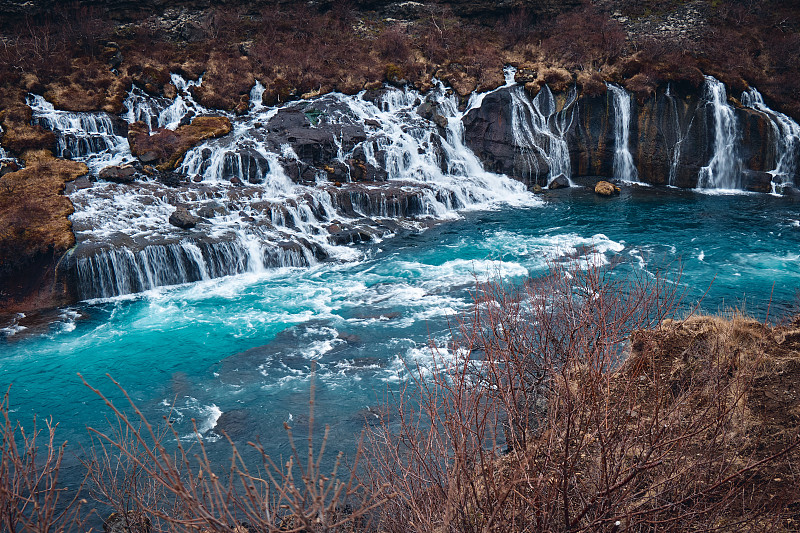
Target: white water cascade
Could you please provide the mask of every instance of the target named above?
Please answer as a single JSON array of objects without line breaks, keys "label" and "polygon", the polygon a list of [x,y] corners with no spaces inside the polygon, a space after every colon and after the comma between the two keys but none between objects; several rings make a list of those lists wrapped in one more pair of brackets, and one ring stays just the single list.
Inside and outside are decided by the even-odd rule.
[{"label": "white water cascade", "polygon": [[[1,145],[0,148],[0,159],[4,159],[8,158],[8,154],[7,153]],[[1,125],[0,126],[0,137],[1,139],[4,132],[4,131]]]},{"label": "white water cascade", "polygon": [[739,189],[741,184],[741,167],[737,152],[737,145],[739,138],[737,121],[733,107],[728,103],[725,85],[720,81],[710,76],[705,76],[704,97],[705,105],[711,108],[711,115],[713,119],[713,132],[714,136],[712,157],[708,165],[702,168],[698,175],[698,188],[733,189]]},{"label": "white water cascade", "polygon": [[631,95],[621,87],[613,84],[606,85],[613,98],[615,150],[613,161],[613,171],[614,177],[631,182],[638,182],[638,172],[634,164],[633,157],[629,148],[631,112]]},{"label": "white water cascade", "polygon": [[514,143],[519,149],[523,164],[529,181],[536,182],[539,177],[546,175],[548,183],[557,176],[562,175],[569,179],[571,175],[571,165],[566,135],[572,125],[576,111],[574,105],[577,99],[577,90],[573,87],[568,93],[563,107],[559,110],[554,96],[549,88],[545,84],[532,101],[526,96],[523,87],[517,86],[510,89],[512,104],[511,116],[512,120],[512,131]]},{"label": "white water cascade", "polygon": [[676,186],[679,166],[681,157],[683,143],[686,137],[687,132],[692,126],[693,117],[685,131],[681,128],[680,117],[678,111],[678,104],[676,98],[672,93],[671,84],[668,84],[666,89],[665,96],[670,106],[670,113],[673,119],[673,125],[672,130],[677,136],[671,150],[670,159],[670,169],[667,183],[671,186]]},{"label": "white water cascade", "polygon": [[27,102],[32,109],[34,122],[56,133],[56,156],[83,161],[93,170],[122,163],[131,160],[130,148],[126,137],[122,135],[119,126],[114,124],[115,118],[106,113],[82,113],[57,110],[40,95],[29,95]]},{"label": "white water cascade", "polygon": [[195,81],[188,81],[180,75],[172,73],[170,82],[177,88],[177,95],[173,100],[149,95],[140,88],[134,86],[123,103],[126,111],[122,116],[128,123],[139,121],[144,122],[150,130],[157,128],[165,128],[174,130],[183,123],[198,115],[208,114],[209,110],[197,103],[191,95],[190,87],[202,85],[202,77]]},{"label": "white water cascade", "polygon": [[[311,101],[296,101],[271,109],[260,104],[264,88],[257,84],[251,92],[251,111],[243,117],[230,116],[234,130],[222,138],[206,141],[188,151],[176,172],[184,180],[175,188],[141,175],[132,185],[99,181],[88,187],[75,188],[69,193],[76,210],[71,219],[78,243],[67,262],[68,273],[82,298],[101,298],[144,291],[159,287],[278,267],[304,267],[325,260],[351,261],[363,256],[351,243],[388,237],[400,231],[418,231],[434,220],[458,217],[458,209],[486,207],[500,202],[527,205],[539,203],[520,182],[486,171],[465,144],[462,117],[455,97],[440,84],[428,94],[387,87],[370,97],[330,94]],[[332,136],[335,146],[333,160],[341,169],[356,158],[384,173],[385,181],[354,183],[333,184],[326,171],[308,165],[308,160],[299,158],[290,144],[277,144],[268,126],[281,110],[293,118],[305,114],[322,137]],[[114,134],[114,118],[101,113],[68,113],[54,110],[42,97],[33,97],[34,115],[44,126],[54,130],[58,138],[98,136],[99,141],[71,154],[86,161],[93,171],[131,159],[126,138]],[[174,100],[151,97],[136,87],[129,93],[123,120],[144,122],[151,128],[173,128],[209,111],[193,101],[187,87],[193,84],[173,75],[178,94]],[[178,206],[184,206],[199,220],[194,230],[180,230],[166,221]],[[290,179],[284,167],[293,162],[316,170],[316,179]],[[416,111],[424,100],[436,109],[437,120],[423,118]],[[345,143],[344,130],[356,134]]]},{"label": "white water cascade", "polygon": [[772,110],[765,104],[762,96],[754,87],[742,94],[742,104],[763,113],[769,117],[776,140],[776,161],[775,168],[770,172],[773,177],[772,181],[773,191],[786,185],[794,184],[794,178],[798,170],[798,161],[800,161],[800,125],[785,114]]}]

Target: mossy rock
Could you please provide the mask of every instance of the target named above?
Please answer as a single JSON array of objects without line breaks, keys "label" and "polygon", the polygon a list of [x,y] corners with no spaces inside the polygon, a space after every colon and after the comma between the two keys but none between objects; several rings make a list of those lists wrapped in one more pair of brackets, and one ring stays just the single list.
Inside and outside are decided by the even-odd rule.
[{"label": "mossy rock", "polygon": [[137,156],[146,156],[147,162],[155,162],[158,170],[165,171],[174,170],[186,152],[201,141],[222,136],[232,131],[231,121],[226,117],[214,116],[203,116],[195,118],[191,124],[181,126],[175,130],[163,129],[156,130],[152,135],[146,124],[137,121],[129,126],[128,137],[132,153]]}]

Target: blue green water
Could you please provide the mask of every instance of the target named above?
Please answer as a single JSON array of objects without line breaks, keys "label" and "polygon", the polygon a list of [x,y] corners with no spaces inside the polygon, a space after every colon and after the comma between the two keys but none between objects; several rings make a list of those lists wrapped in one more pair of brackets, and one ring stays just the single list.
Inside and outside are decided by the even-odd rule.
[{"label": "blue green water", "polygon": [[475,279],[499,276],[517,280],[544,273],[550,260],[578,254],[598,263],[622,263],[621,269],[682,271],[680,282],[687,288],[687,306],[709,291],[700,306],[709,311],[736,306],[763,318],[769,304],[772,317],[794,312],[800,277],[800,203],[769,195],[710,195],[672,189],[633,188],[614,199],[599,198],[587,190],[562,191],[545,196],[541,205],[461,213],[463,218],[436,225],[421,233],[401,234],[378,243],[359,246],[365,258],[361,261],[238,276],[161,289],[144,294],[80,304],[42,334],[21,332],[0,340],[0,386],[10,385],[13,415],[24,422],[35,414],[51,417],[60,424],[58,435],[76,445],[87,442],[86,425],[107,429],[108,409],[79,380],[77,373],[119,400],[105,373],[117,378],[151,419],[159,420],[174,403],[176,427],[181,435],[190,436],[193,417],[210,445],[218,438],[213,425],[220,413],[230,413],[226,429],[237,442],[258,438],[274,453],[288,450],[283,422],[303,422],[307,410],[312,360],[317,364],[317,421],[332,425],[332,448],[351,450],[368,408],[379,404],[387,390],[397,390],[406,373],[404,362],[424,364],[429,358],[428,341],[444,342],[450,334],[448,320],[467,307]]}]

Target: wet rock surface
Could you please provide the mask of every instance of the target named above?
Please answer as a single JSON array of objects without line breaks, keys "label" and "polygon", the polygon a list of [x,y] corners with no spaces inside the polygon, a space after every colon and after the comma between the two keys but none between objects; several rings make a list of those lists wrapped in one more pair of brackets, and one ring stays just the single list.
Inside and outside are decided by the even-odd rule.
[{"label": "wet rock surface", "polygon": [[230,119],[226,117],[203,116],[195,118],[191,124],[179,126],[176,130],[160,128],[152,132],[144,122],[135,122],[128,127],[128,139],[133,155],[143,156],[142,163],[159,163],[155,166],[160,170],[173,170],[187,150],[204,140],[223,136],[231,131],[232,127]]},{"label": "wet rock surface", "polygon": [[169,216],[169,223],[179,228],[186,229],[190,229],[196,226],[198,221],[197,218],[190,214],[185,207],[179,207]]},{"label": "wet rock surface", "polygon": [[[703,89],[681,84],[671,84],[659,88],[655,95],[642,102],[632,101],[629,146],[638,175],[647,183],[692,188],[697,187],[701,169],[711,164],[715,151],[717,111],[712,103],[704,99]],[[466,144],[475,152],[487,169],[509,175],[530,185],[535,181],[531,168],[535,166],[540,177],[548,173],[548,161],[544,155],[547,144],[542,142],[543,149],[538,151],[520,144],[514,130],[513,108],[514,104],[508,89],[501,89],[486,96],[481,106],[469,112],[464,119]],[[579,95],[575,103],[574,117],[565,135],[573,176],[599,176],[614,177],[614,160],[617,142],[614,123],[616,112],[610,92],[600,96]],[[728,156],[740,162],[744,181],[740,186],[753,191],[768,191],[765,173],[776,167],[775,134],[769,117],[761,111],[736,105],[731,110],[738,133]],[[519,115],[530,123],[530,113],[524,108]],[[556,93],[556,100],[563,102],[567,96]]]},{"label": "wet rock surface", "polygon": [[613,184],[606,181],[600,180],[595,186],[594,191],[597,195],[609,197],[621,194],[620,193],[620,188]]}]

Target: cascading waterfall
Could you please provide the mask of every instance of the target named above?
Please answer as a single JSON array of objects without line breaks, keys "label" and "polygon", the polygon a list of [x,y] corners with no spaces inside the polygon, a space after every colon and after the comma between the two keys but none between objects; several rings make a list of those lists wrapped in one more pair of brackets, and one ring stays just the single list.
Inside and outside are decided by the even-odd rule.
[{"label": "cascading waterfall", "polygon": [[[82,298],[106,297],[149,290],[153,288],[278,267],[306,267],[326,258],[349,260],[361,256],[358,251],[339,243],[358,242],[364,233],[390,234],[400,227],[424,227],[413,220],[419,217],[444,219],[456,216],[455,210],[501,202],[536,203],[522,183],[484,171],[477,157],[465,146],[462,116],[455,97],[440,84],[426,96],[409,89],[385,88],[377,98],[330,94],[312,104],[325,109],[311,124],[333,134],[334,159],[344,166],[358,149],[367,163],[386,172],[387,182],[333,186],[322,171],[313,185],[293,182],[283,169],[287,159],[300,161],[290,144],[275,146],[264,127],[282,109],[305,109],[309,102],[293,102],[278,108],[265,108],[261,102],[264,87],[257,83],[251,91],[251,111],[244,117],[232,117],[233,131],[225,137],[206,141],[188,151],[176,172],[202,183],[173,189],[151,180],[130,185],[102,182],[70,193],[74,205],[73,226],[78,242],[70,266]],[[129,93],[123,120],[143,121],[151,128],[172,128],[208,111],[194,101],[187,88],[194,83],[172,75],[178,94],[175,99],[153,98],[136,87]],[[102,113],[69,114],[55,110],[42,97],[35,98],[35,115],[60,137],[74,130],[85,135],[112,136],[114,122]],[[202,231],[178,230],[165,222],[177,205],[186,205],[201,218]],[[79,153],[96,170],[121,161],[101,155],[112,148],[103,144]],[[417,107],[426,98],[445,120],[430,121],[417,114]],[[338,132],[353,127],[367,131],[367,140],[347,144]],[[116,151],[131,157],[125,137],[111,137]],[[331,228],[359,226],[350,238],[346,232],[332,241]],[[371,229],[383,219],[394,220],[387,230]],[[232,184],[232,177],[247,187]]]},{"label": "cascading waterfall", "polygon": [[634,164],[633,157],[629,149],[630,126],[631,116],[631,95],[621,87],[613,84],[606,85],[613,96],[614,118],[615,150],[613,162],[613,170],[614,176],[625,181],[638,182],[638,172]]},{"label": "cascading waterfall", "polygon": [[714,129],[713,153],[709,164],[701,169],[698,175],[698,188],[739,189],[741,184],[740,162],[737,155],[738,131],[738,125],[733,107],[727,101],[727,95],[725,85],[720,81],[710,76],[705,76],[704,97],[707,106],[711,108]]},{"label": "cascading waterfall", "polygon": [[257,112],[262,111],[265,107],[263,104],[263,95],[265,91],[265,88],[257,79],[254,86],[250,92],[250,112]]},{"label": "cascading waterfall", "polygon": [[147,246],[137,251],[124,247],[102,249],[91,255],[76,260],[76,270],[80,295],[84,299],[103,298],[146,291],[162,286],[168,286],[250,272],[261,272],[267,267],[307,267],[315,262],[299,247],[272,245],[265,246],[255,239],[245,238],[235,241],[214,243],[185,241],[173,244]]},{"label": "cascading waterfall", "polygon": [[559,175],[564,175],[568,180],[571,176],[571,165],[566,135],[572,125],[575,113],[573,105],[577,99],[577,90],[571,88],[563,107],[559,112],[554,96],[545,84],[532,101],[528,99],[522,87],[518,86],[511,88],[510,92],[512,100],[512,131],[514,143],[519,149],[525,170],[531,182],[537,182],[539,177],[546,175],[550,181]]},{"label": "cascading waterfall", "polygon": [[185,121],[197,115],[206,114],[210,111],[195,101],[190,92],[190,87],[202,85],[202,77],[195,81],[188,81],[180,75],[172,73],[170,82],[177,88],[177,95],[173,100],[151,96],[141,89],[134,86],[129,93],[124,103],[126,111],[122,116],[128,123],[139,121],[144,122],[150,130],[157,128],[175,129]]},{"label": "cascading waterfall", "polygon": [[[4,159],[8,158],[8,154],[7,153],[1,145],[0,148],[0,159]],[[4,131],[1,125],[0,126],[0,137],[1,139],[4,132]]]},{"label": "cascading waterfall", "polygon": [[769,117],[776,140],[776,161],[775,168],[770,172],[773,177],[772,181],[773,191],[784,186],[793,184],[798,171],[798,161],[800,157],[800,125],[784,114],[770,109],[764,102],[762,96],[754,87],[743,93],[741,100],[742,104],[763,113]]},{"label": "cascading waterfall", "polygon": [[82,113],[57,110],[40,95],[30,95],[27,102],[33,113],[33,121],[56,133],[56,156],[84,161],[94,170],[113,164],[119,164],[132,158],[127,138],[117,134],[119,129],[115,126],[113,117],[106,113]]},{"label": "cascading waterfall", "polygon": [[[681,127],[676,98],[671,94],[671,84],[668,84],[666,89],[665,96],[670,106],[670,114],[674,119],[672,131],[674,131],[677,136],[673,145],[670,157],[670,169],[667,183],[672,186],[676,186],[677,180],[678,168],[680,163],[682,147],[686,134]],[[686,131],[693,126],[691,121]]]}]

